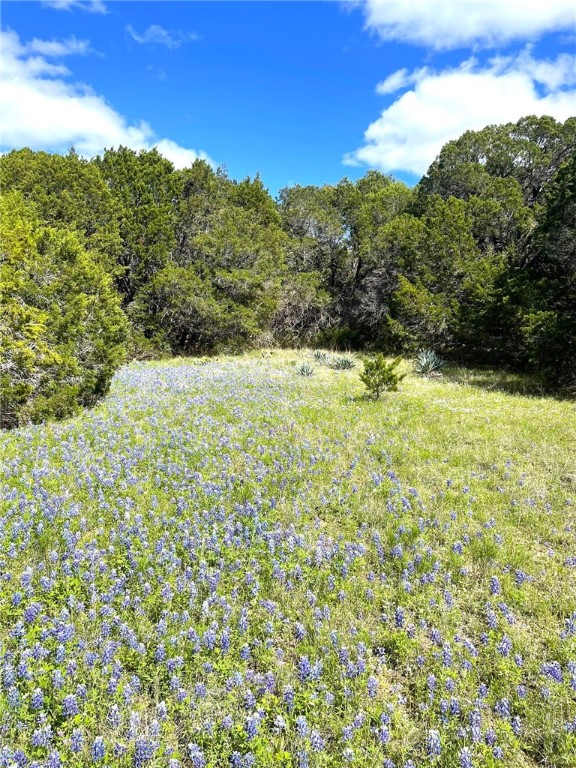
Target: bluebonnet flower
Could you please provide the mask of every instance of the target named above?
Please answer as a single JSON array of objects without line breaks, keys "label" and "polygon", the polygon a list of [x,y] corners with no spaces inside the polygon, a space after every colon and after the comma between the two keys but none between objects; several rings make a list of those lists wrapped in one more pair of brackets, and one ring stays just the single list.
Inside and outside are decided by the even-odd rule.
[{"label": "bluebonnet flower", "polygon": [[70,739],[70,750],[74,753],[81,751],[84,742],[83,733],[81,729],[75,728],[72,732]]},{"label": "bluebonnet flower", "polygon": [[46,747],[50,745],[52,738],[52,731],[51,726],[48,724],[36,729],[33,733],[31,739],[32,745],[36,747]]},{"label": "bluebonnet flower", "polygon": [[44,702],[44,698],[42,690],[40,688],[36,688],[33,692],[31,698],[31,705],[32,709],[37,710],[42,709]]},{"label": "bluebonnet flower", "polygon": [[510,703],[507,697],[499,700],[495,703],[494,708],[495,713],[501,717],[506,718],[510,717]]},{"label": "bluebonnet flower", "polygon": [[251,714],[246,720],[245,731],[249,739],[253,738],[257,735],[259,728],[260,724],[260,720],[257,714]]},{"label": "bluebonnet flower", "polygon": [[375,698],[377,694],[378,688],[378,682],[377,678],[373,676],[369,676],[367,683],[367,688],[368,694],[371,698]]},{"label": "bluebonnet flower", "polygon": [[96,762],[103,760],[105,756],[106,752],[106,748],[104,740],[101,736],[97,736],[94,741],[91,747],[91,753],[93,761]]},{"label": "bluebonnet flower", "polygon": [[21,700],[20,691],[14,685],[8,688],[8,693],[6,698],[8,699],[8,705],[14,709],[17,709],[20,705]]},{"label": "bluebonnet flower", "polygon": [[298,671],[299,677],[301,681],[305,682],[310,679],[312,672],[312,666],[308,657],[306,656],[300,656],[298,663]]},{"label": "bluebonnet flower", "polygon": [[390,731],[386,724],[382,723],[379,728],[375,729],[377,739],[380,744],[387,744],[390,740]]},{"label": "bluebonnet flower", "polygon": [[563,683],[563,675],[562,670],[560,664],[556,661],[552,661],[550,662],[546,662],[542,665],[541,670],[542,674],[559,683]]},{"label": "bluebonnet flower", "polygon": [[141,737],[136,739],[134,751],[134,768],[140,768],[148,762],[152,760],[156,751],[156,747],[153,742]]},{"label": "bluebonnet flower", "polygon": [[504,635],[501,640],[497,647],[498,652],[504,657],[508,657],[512,650],[513,645],[511,640],[508,636]]},{"label": "bluebonnet flower", "polygon": [[485,743],[489,746],[495,746],[497,739],[497,735],[493,728],[488,728],[485,733],[484,738]]},{"label": "bluebonnet flower", "polygon": [[309,768],[308,753],[304,750],[297,753],[298,764],[298,768]]},{"label": "bluebonnet flower", "polygon": [[296,718],[296,724],[298,732],[301,737],[306,737],[308,734],[308,725],[306,717],[301,715]]},{"label": "bluebonnet flower", "polygon": [[283,700],[287,707],[289,712],[291,711],[294,705],[294,700],[295,696],[294,691],[291,686],[285,686],[283,693]]},{"label": "bluebonnet flower", "polygon": [[46,768],[61,768],[63,764],[58,750],[52,750],[48,756],[45,764]]},{"label": "bluebonnet flower", "polygon": [[195,685],[194,692],[195,696],[199,698],[205,698],[207,694],[207,689],[205,684],[201,682]]},{"label": "bluebonnet flower", "polygon": [[190,743],[188,746],[188,754],[193,768],[205,768],[206,764],[206,759],[203,751],[198,745],[194,743]]},{"label": "bluebonnet flower", "polygon": [[344,726],[342,730],[342,737],[344,741],[348,741],[348,740],[352,739],[354,730],[353,726],[347,725],[349,726]]},{"label": "bluebonnet flower", "polygon": [[316,752],[320,752],[324,750],[325,746],[325,741],[319,731],[313,729],[310,733],[310,743],[312,750]]},{"label": "bluebonnet flower", "polygon": [[64,697],[62,704],[63,713],[65,717],[72,717],[79,714],[79,708],[77,700],[75,694],[69,694]]},{"label": "bluebonnet flower", "polygon": [[296,622],[294,629],[294,634],[297,640],[301,640],[305,638],[307,633],[305,627],[300,622]]},{"label": "bluebonnet flower", "polygon": [[439,731],[431,729],[427,734],[426,747],[428,756],[431,757],[439,756],[441,753],[441,743]]}]

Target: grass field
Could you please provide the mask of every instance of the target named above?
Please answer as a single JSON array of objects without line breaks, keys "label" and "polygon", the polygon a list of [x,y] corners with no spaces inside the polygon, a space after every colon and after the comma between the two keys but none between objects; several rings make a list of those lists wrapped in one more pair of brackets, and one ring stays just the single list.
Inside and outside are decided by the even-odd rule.
[{"label": "grass field", "polygon": [[[130,365],[118,373],[106,402],[75,420],[1,434],[0,571],[0,766],[77,767],[86,765],[163,767],[342,766],[417,768],[576,766],[576,404],[521,394],[522,380],[462,371],[433,380],[408,375],[398,392],[365,401],[357,370],[335,372],[306,353],[260,352],[245,357]],[[303,361],[315,368],[313,377],[297,375]]]}]

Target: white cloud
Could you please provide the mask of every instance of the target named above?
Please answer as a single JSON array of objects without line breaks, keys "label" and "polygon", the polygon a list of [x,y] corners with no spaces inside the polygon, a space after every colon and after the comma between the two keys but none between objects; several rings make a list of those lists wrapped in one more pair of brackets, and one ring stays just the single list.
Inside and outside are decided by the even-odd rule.
[{"label": "white cloud", "polygon": [[466,129],[478,130],[489,124],[513,122],[527,115],[550,115],[562,121],[575,114],[576,94],[576,56],[562,54],[554,61],[535,60],[528,49],[514,57],[500,57],[492,59],[483,68],[473,59],[469,59],[456,68],[442,71],[420,70],[412,74],[402,70],[389,76],[384,82],[388,86],[381,92],[390,93],[398,82],[403,89],[412,79],[414,87],[399,95],[365,131],[363,146],[345,156],[344,163],[352,165],[365,165],[385,171],[404,171],[422,175],[447,141],[458,138]]},{"label": "white cloud", "polygon": [[425,76],[428,70],[425,67],[411,72],[406,67],[396,71],[390,75],[383,81],[377,84],[376,88],[376,92],[383,95],[395,92],[417,82]]},{"label": "white cloud", "polygon": [[[82,52],[88,49],[77,44],[84,42],[34,40],[24,45],[14,31],[0,32],[2,55],[0,81],[0,111],[3,117],[0,133],[0,145],[4,149],[28,146],[34,149],[61,151],[73,143],[80,154],[91,157],[108,147],[123,145],[136,149],[147,149],[155,146],[178,167],[186,166],[198,157],[211,161],[205,153],[182,147],[172,140],[157,137],[149,125],[143,121],[132,125],[99,95],[86,85],[64,80],[70,71],[61,64],[48,61],[46,57],[73,53],[74,45]],[[44,55],[31,55],[42,50]]]},{"label": "white cloud", "polygon": [[71,55],[84,55],[90,52],[89,40],[79,40],[74,37],[62,40],[44,40],[35,38],[21,47],[22,53],[33,53],[48,57],[61,57]]},{"label": "white cloud", "polygon": [[107,14],[107,9],[105,3],[101,0],[46,0],[41,4],[56,10],[70,10],[73,8],[79,8],[89,12]]},{"label": "white cloud", "polygon": [[575,31],[576,25],[576,7],[573,0],[433,0],[357,0],[353,4],[362,6],[367,27],[375,32],[384,40],[393,40],[440,49],[445,49],[477,45],[494,46],[520,39],[527,40],[536,39],[546,33],[561,30]]},{"label": "white cloud", "polygon": [[164,45],[170,49],[174,49],[179,47],[183,41],[191,41],[200,39],[197,33],[171,33],[159,25],[151,25],[143,33],[138,33],[129,23],[125,29],[133,39],[140,44]]}]

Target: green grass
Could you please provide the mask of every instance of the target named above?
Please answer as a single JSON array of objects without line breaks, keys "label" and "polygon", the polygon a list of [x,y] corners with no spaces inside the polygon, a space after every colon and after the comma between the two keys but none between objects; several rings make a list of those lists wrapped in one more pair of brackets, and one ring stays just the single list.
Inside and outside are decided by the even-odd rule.
[{"label": "green grass", "polygon": [[[168,766],[169,758],[194,767],[193,742],[211,767],[232,765],[234,751],[258,766],[382,766],[387,758],[399,768],[409,765],[460,768],[469,748],[473,766],[576,766],[576,595],[576,404],[530,394],[530,382],[495,372],[453,371],[432,379],[415,376],[407,363],[400,391],[365,400],[360,361],[352,370],[334,370],[309,353],[270,350],[239,357],[135,364],[120,372],[105,403],[76,419],[2,435],[3,526],[0,535],[0,658],[6,669],[26,658],[31,677],[0,687],[0,741],[40,762],[57,748],[64,765],[90,765],[93,740],[103,736],[109,766],[133,766],[138,737],[154,745],[146,766]],[[44,715],[54,734],[50,747],[32,745],[32,733],[42,725],[31,699],[36,687],[44,692]],[[63,716],[64,697],[87,685],[78,716]],[[107,641],[116,642],[117,689],[109,691],[114,662],[101,659]],[[73,753],[69,741],[74,727],[83,730],[85,746]],[[302,656],[323,665],[309,676],[299,673]],[[74,626],[74,637],[62,643],[57,636],[64,624]],[[218,639],[213,650],[201,639],[213,625]],[[23,612],[35,601],[43,608],[30,622]],[[438,731],[441,754],[430,754],[429,742]],[[109,712],[117,704],[122,725],[112,727]],[[154,725],[158,703],[166,702],[167,716]],[[51,677],[58,668],[66,673],[62,687],[55,686]],[[29,653],[38,641],[48,653],[40,659]],[[551,661],[562,674],[559,682],[545,670]],[[257,735],[251,735],[247,719],[257,713]],[[470,728],[475,712],[482,718],[478,734]],[[130,712],[139,714],[139,726],[129,731]],[[229,646],[220,648],[220,633],[230,630]],[[242,675],[241,686],[226,685],[235,672]],[[298,375],[303,363],[315,369],[312,376]],[[30,587],[20,584],[25,569],[31,569]],[[294,691],[294,705],[287,703],[286,686]],[[99,655],[91,666],[86,653]],[[66,674],[71,657],[77,668]]]}]

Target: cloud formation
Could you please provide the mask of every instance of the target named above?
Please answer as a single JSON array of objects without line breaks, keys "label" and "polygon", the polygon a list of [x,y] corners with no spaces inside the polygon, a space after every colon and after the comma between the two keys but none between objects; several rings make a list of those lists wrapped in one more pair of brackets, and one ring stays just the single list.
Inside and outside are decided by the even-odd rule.
[{"label": "cloud formation", "polygon": [[131,37],[140,44],[163,45],[170,49],[175,49],[179,47],[182,42],[198,40],[199,38],[198,33],[175,33],[171,33],[159,25],[151,25],[143,33],[138,33],[129,23],[125,29]]},{"label": "cloud formation", "polygon": [[425,67],[411,73],[404,69],[393,73],[377,86],[378,93],[388,94],[404,90],[367,129],[364,135],[364,145],[344,157],[344,164],[370,166],[386,172],[401,171],[422,175],[447,141],[458,138],[465,130],[478,130],[490,124],[513,122],[527,115],[551,115],[562,122],[575,113],[576,98],[576,55],[562,54],[552,61],[534,59],[528,48],[515,56],[493,58],[483,67],[474,58],[466,60],[458,67],[437,72]]},{"label": "cloud formation", "polygon": [[63,79],[70,75],[68,68],[60,62],[53,62],[48,59],[88,52],[88,41],[79,41],[74,38],[62,41],[33,40],[23,44],[15,31],[0,32],[2,63],[0,75],[0,110],[3,116],[0,134],[0,145],[4,150],[26,146],[36,149],[63,151],[72,143],[80,154],[90,157],[102,152],[104,148],[122,145],[138,150],[157,146],[160,152],[178,167],[185,167],[199,157],[213,163],[205,153],[181,146],[169,139],[157,137],[151,127],[144,121],[132,125],[88,85]]},{"label": "cloud formation", "polygon": [[90,52],[90,45],[88,40],[78,40],[75,36],[62,40],[44,40],[36,38],[25,44],[20,46],[20,49],[23,54],[38,54],[45,57],[62,57],[72,55],[84,55]]},{"label": "cloud formation", "polygon": [[391,40],[429,47],[437,50],[464,47],[494,47],[515,40],[534,40],[549,32],[564,30],[574,31],[576,27],[576,13],[574,0],[433,0],[356,0],[355,5],[361,6],[364,14],[366,27],[376,33],[384,40]]},{"label": "cloud formation", "polygon": [[73,8],[78,8],[89,12],[105,14],[107,13],[107,8],[103,0],[44,0],[42,4],[55,10],[70,10]]}]

